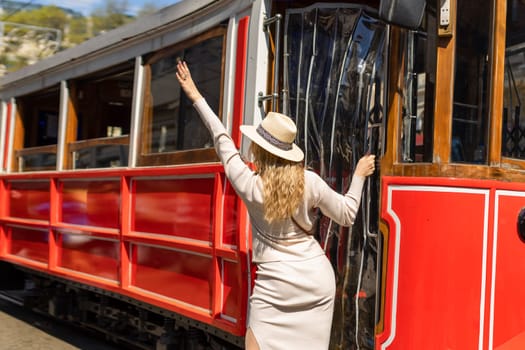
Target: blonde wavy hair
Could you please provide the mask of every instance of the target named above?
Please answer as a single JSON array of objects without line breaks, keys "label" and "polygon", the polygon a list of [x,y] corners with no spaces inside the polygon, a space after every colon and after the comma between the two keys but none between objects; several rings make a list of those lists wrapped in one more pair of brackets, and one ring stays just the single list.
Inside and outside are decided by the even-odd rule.
[{"label": "blonde wavy hair", "polygon": [[289,218],[293,215],[303,199],[305,183],[304,176],[304,168],[302,162],[294,162],[275,156],[253,142],[251,142],[250,151],[254,158],[254,163],[259,174],[263,182],[264,218],[270,223]]}]

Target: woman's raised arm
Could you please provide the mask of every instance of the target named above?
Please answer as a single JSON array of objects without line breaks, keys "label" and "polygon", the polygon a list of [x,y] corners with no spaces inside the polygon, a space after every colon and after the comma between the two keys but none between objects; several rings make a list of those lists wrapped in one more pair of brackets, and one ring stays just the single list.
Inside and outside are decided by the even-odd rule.
[{"label": "woman's raised arm", "polygon": [[177,65],[177,69],[176,76],[183,90],[192,103],[193,104],[203,97],[202,96],[196,86],[191,76],[191,74],[187,66],[186,62],[180,60]]}]

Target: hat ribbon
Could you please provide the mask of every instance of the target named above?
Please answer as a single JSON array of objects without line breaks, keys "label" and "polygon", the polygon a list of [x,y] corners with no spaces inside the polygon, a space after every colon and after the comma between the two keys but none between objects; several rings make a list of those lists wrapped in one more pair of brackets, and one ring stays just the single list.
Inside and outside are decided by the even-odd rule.
[{"label": "hat ribbon", "polygon": [[274,146],[282,150],[287,151],[291,150],[292,148],[292,143],[287,143],[279,140],[272,135],[265,129],[260,125],[259,125],[256,130],[258,134],[262,137],[268,142]]}]

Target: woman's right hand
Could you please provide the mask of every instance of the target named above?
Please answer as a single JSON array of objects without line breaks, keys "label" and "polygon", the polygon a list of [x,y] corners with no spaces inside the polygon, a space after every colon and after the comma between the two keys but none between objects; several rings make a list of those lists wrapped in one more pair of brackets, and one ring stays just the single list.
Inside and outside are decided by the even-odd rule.
[{"label": "woman's right hand", "polygon": [[194,103],[202,97],[193,80],[191,76],[189,68],[187,66],[186,62],[180,60],[177,64],[177,69],[176,76],[183,90],[192,103]]},{"label": "woman's right hand", "polygon": [[375,155],[371,154],[369,154],[364,156],[359,160],[355,170],[355,175],[365,177],[369,176],[374,173],[375,169]]}]

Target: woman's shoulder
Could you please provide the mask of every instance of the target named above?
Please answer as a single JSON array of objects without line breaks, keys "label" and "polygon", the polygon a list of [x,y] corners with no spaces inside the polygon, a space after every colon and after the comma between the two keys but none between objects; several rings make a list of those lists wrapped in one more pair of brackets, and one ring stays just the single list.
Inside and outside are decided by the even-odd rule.
[{"label": "woman's shoulder", "polygon": [[325,182],[324,181],[319,174],[312,169],[305,169],[305,179],[307,183],[310,182],[316,183],[323,182]]},{"label": "woman's shoulder", "polygon": [[320,201],[323,196],[329,188],[327,184],[318,173],[313,170],[309,169],[305,169],[305,197],[311,208],[312,207],[318,207]]}]

